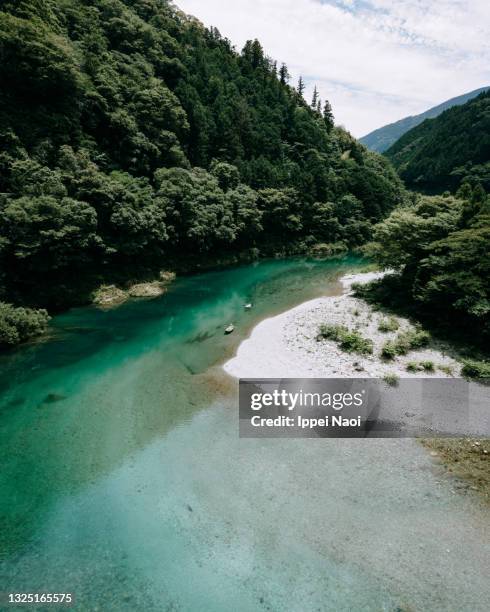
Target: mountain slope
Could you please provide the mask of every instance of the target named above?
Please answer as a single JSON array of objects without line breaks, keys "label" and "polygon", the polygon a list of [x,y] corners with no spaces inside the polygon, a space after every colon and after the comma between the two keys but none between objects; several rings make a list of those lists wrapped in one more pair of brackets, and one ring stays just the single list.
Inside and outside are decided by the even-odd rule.
[{"label": "mountain slope", "polygon": [[464,179],[475,184],[480,183],[486,190],[490,189],[490,92],[485,92],[463,105],[451,108],[434,119],[429,119],[405,134],[386,152],[386,156],[392,161],[401,176],[409,186],[431,191],[440,191],[457,188]]},{"label": "mountain slope", "polygon": [[490,88],[484,87],[446,101],[416,116],[410,116],[377,129],[361,138],[359,141],[371,150],[382,153],[391,147],[401,136],[427,119],[434,118],[446,110],[455,106],[462,105]]},{"label": "mountain slope", "polygon": [[208,29],[164,0],[5,0],[0,11],[0,273],[0,301],[58,309],[87,299],[93,288],[102,282],[122,282],[134,277],[149,277],[166,266],[219,258],[254,248],[264,252],[306,249],[318,242],[359,244],[370,238],[371,223],[383,217],[405,197],[402,185],[387,159],[365,150],[346,132],[333,126],[331,118],[312,109],[288,83],[288,72],[267,57],[258,41],[248,41],[240,54],[214,28]]}]

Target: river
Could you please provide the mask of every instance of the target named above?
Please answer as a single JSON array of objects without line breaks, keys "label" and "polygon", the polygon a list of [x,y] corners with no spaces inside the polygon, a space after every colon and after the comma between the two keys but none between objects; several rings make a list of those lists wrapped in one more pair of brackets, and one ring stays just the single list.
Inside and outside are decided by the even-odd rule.
[{"label": "river", "polygon": [[[177,279],[165,296],[155,300],[131,301],[113,310],[77,308],[53,319],[49,340],[26,346],[0,358],[0,508],[1,514],[0,591],[72,592],[79,610],[255,611],[380,610],[484,610],[488,601],[488,515],[471,499],[455,498],[450,485],[431,463],[425,450],[410,440],[239,440],[235,382],[220,367],[257,322],[314,297],[340,291],[335,278],[360,263],[352,258],[323,262],[300,259],[269,261]],[[224,327],[232,322],[237,330],[225,337]],[[252,301],[251,312],[242,306]]]}]

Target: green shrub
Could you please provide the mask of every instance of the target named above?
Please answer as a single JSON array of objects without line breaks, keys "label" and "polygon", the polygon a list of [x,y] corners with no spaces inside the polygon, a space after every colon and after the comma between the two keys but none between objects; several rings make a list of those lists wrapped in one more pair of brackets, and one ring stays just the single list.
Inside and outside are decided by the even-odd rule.
[{"label": "green shrub", "polygon": [[435,367],[433,362],[431,361],[422,361],[424,362],[420,362],[420,366],[424,371],[429,372],[433,372],[435,371]]},{"label": "green shrub", "polygon": [[382,349],[381,354],[382,358],[389,360],[393,359],[398,355],[406,355],[412,350],[427,346],[430,340],[430,334],[421,330],[411,330],[399,333],[394,341],[390,341],[386,342]]},{"label": "green shrub", "polygon": [[416,362],[408,362],[406,366],[406,370],[410,372],[418,372],[420,371],[420,367],[418,363]]},{"label": "green shrub", "polygon": [[409,337],[404,334],[400,334],[394,341],[395,350],[397,355],[406,355],[411,349],[411,345]]},{"label": "green shrub", "polygon": [[473,360],[465,360],[462,370],[462,375],[469,378],[490,378],[490,362]]},{"label": "green shrub", "polygon": [[368,354],[372,354],[373,350],[373,344],[372,340],[364,338],[359,332],[354,330],[342,334],[340,340],[340,347],[347,352],[351,352],[365,355]]},{"label": "green shrub", "polygon": [[416,349],[426,347],[429,345],[431,338],[430,334],[423,330],[415,330],[413,331],[406,332],[407,339],[409,343],[411,349]]},{"label": "green shrub", "polygon": [[336,243],[319,243],[314,245],[311,249],[311,255],[316,258],[332,257],[344,255],[348,252],[348,248],[345,242],[338,242]]},{"label": "green shrub", "polygon": [[393,373],[389,373],[384,376],[383,379],[387,385],[394,387],[398,386],[399,381],[399,377],[395,374]]},{"label": "green shrub", "polygon": [[15,307],[10,304],[0,302],[0,348],[6,348],[17,344],[44,332],[50,318],[46,310],[35,310],[27,308]]},{"label": "green shrub", "polygon": [[349,330],[346,326],[339,325],[321,324],[319,331],[319,335],[323,338],[337,342],[344,351],[352,353],[364,354],[372,354],[373,350],[373,342],[369,339],[364,338],[357,330]]},{"label": "green shrub", "polygon": [[339,341],[342,333],[348,332],[348,330],[345,326],[337,325],[326,324],[322,324],[319,329],[319,334],[325,339],[336,341]]},{"label": "green shrub", "polygon": [[381,350],[381,357],[386,360],[392,360],[396,357],[397,353],[397,347],[394,341],[387,341],[383,346]]},{"label": "green shrub", "polygon": [[385,319],[381,320],[378,326],[378,330],[384,333],[393,332],[398,330],[399,328],[399,324],[398,320],[394,317],[390,317],[389,319]]},{"label": "green shrub", "polygon": [[358,282],[352,283],[351,288],[355,296],[365,300],[369,296],[375,282],[373,281],[368,283],[360,283]]},{"label": "green shrub", "polygon": [[437,366],[439,370],[450,376],[453,376],[453,366],[441,364]]}]

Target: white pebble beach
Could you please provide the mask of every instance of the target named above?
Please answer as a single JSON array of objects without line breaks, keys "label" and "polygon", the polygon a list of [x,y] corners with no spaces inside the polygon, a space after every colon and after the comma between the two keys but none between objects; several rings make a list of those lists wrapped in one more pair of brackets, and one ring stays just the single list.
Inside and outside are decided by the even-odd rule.
[{"label": "white pebble beach", "polygon": [[[378,328],[380,322],[387,318],[387,314],[373,309],[370,305],[352,295],[352,284],[365,283],[381,278],[385,272],[369,272],[347,275],[339,279],[345,290],[341,296],[322,297],[306,302],[277,316],[262,321],[254,328],[249,338],[242,342],[235,356],[224,365],[225,372],[237,378],[279,378],[308,377],[312,378],[333,377],[383,377],[387,375],[395,375],[399,377],[444,377],[460,375],[461,364],[439,350],[428,348],[412,351],[389,362],[380,359],[380,351],[386,341],[394,339],[399,332],[414,328],[407,319],[398,316],[399,329],[395,332],[382,333]],[[359,355],[341,350],[334,341],[324,340],[317,341],[320,324],[341,324],[351,329],[357,329],[364,337],[373,340],[373,355]],[[418,362],[431,361],[435,367],[435,372],[407,372],[406,367],[409,362]],[[443,366],[446,371],[439,370],[438,366]],[[453,370],[451,375],[447,369]]]}]

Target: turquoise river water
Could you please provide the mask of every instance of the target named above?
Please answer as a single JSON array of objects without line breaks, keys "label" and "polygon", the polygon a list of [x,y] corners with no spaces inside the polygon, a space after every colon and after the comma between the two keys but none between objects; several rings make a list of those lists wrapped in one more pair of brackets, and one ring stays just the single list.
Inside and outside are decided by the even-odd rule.
[{"label": "turquoise river water", "polygon": [[[114,310],[75,309],[52,320],[51,338],[0,357],[0,592],[74,592],[76,610],[157,610],[193,612],[359,610],[387,611],[432,610],[488,610],[489,516],[476,500],[458,496],[421,447],[411,440],[239,440],[235,382],[220,367],[257,322],[311,298],[338,291],[337,276],[360,263],[349,258],[327,262],[294,259],[264,262],[177,279],[163,298],[147,301],[132,301]],[[225,337],[222,329],[233,321],[236,333]],[[247,301],[255,305],[250,312],[242,307]]]}]

